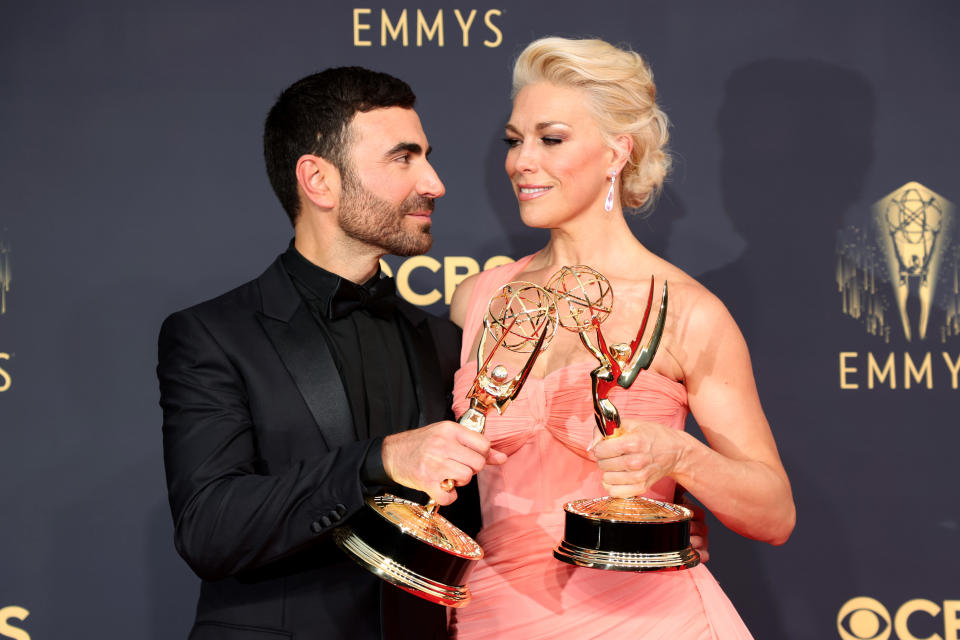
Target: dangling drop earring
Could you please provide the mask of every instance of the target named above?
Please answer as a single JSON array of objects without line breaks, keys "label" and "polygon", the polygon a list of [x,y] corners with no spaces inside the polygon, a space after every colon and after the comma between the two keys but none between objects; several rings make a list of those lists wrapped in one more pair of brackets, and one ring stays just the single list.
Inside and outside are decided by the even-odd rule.
[{"label": "dangling drop earring", "polygon": [[612,211],[613,207],[615,186],[615,180],[617,173],[615,170],[611,172],[610,179],[610,188],[606,197],[604,206],[604,210],[608,212]]}]

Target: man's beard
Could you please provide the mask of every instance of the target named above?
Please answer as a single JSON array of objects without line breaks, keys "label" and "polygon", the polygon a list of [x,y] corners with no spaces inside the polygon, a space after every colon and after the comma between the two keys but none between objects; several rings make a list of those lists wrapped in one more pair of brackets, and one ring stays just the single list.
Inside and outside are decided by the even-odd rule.
[{"label": "man's beard", "polygon": [[434,211],[434,199],[414,194],[407,198],[397,207],[377,197],[365,189],[351,169],[347,168],[343,173],[341,204],[338,220],[340,228],[351,238],[381,248],[387,253],[399,256],[412,256],[426,253],[432,245],[430,222],[413,231],[404,228],[405,214],[416,211]]}]

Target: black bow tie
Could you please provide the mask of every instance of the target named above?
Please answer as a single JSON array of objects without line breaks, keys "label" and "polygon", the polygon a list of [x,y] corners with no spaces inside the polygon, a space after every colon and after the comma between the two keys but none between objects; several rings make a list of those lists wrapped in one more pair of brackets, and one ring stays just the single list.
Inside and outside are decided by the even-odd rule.
[{"label": "black bow tie", "polygon": [[333,319],[343,318],[359,309],[366,309],[372,313],[386,319],[392,317],[396,301],[394,279],[387,277],[381,277],[372,284],[363,286],[341,278],[333,295],[330,300],[328,318]]}]

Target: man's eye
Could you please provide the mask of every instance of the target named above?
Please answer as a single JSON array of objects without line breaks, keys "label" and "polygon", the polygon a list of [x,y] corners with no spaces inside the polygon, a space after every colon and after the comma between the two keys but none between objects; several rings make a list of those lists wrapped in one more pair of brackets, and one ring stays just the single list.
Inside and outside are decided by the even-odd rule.
[{"label": "man's eye", "polygon": [[403,154],[394,158],[394,160],[403,163],[409,163],[410,159],[410,154]]},{"label": "man's eye", "polygon": [[518,147],[521,143],[520,139],[516,138],[507,137],[502,139],[505,144],[510,148]]}]

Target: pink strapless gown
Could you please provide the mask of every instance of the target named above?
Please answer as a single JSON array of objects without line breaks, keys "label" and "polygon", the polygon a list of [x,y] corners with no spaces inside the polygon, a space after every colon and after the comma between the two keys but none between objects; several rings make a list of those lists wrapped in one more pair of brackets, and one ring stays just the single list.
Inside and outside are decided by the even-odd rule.
[{"label": "pink strapless gown", "polygon": [[[538,639],[634,638],[673,640],[739,639],[752,638],[733,606],[706,567],[700,565],[691,570],[657,573],[616,572],[574,567],[556,560],[551,553],[563,536],[563,504],[571,500],[605,495],[596,462],[586,450],[596,429],[592,406],[590,372],[597,364],[586,362],[551,372],[545,379],[529,378],[518,397],[502,415],[488,414],[485,433],[496,448],[510,455],[505,465],[486,467],[478,477],[484,527],[477,537],[486,554],[467,577],[474,598],[465,608],[453,610],[451,629],[457,640],[515,638],[525,640]],[[611,398],[624,417],[647,419],[682,430],[688,410],[685,386],[655,373],[642,372],[630,389]],[[455,376],[454,407],[458,416],[469,407],[465,396],[477,372],[471,344],[478,331],[490,295],[525,267],[531,256],[482,274],[469,302],[460,369]],[[669,501],[673,497],[674,481],[666,479],[654,486],[646,496]]]}]

